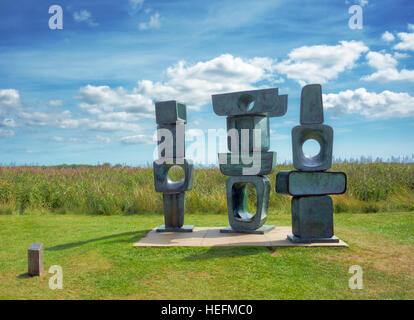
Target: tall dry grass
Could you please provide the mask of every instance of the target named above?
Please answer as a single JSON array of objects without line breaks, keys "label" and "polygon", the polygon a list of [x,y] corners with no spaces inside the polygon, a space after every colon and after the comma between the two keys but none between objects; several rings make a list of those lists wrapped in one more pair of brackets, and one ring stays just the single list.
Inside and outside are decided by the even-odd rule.
[{"label": "tall dry grass", "polygon": [[[102,166],[82,166],[74,168],[62,167],[38,167],[32,166],[10,167],[0,167],[0,214],[22,214],[33,211],[43,211],[61,213],[65,212],[103,215],[128,214],[162,213],[162,195],[154,191],[152,168],[136,168],[104,165]],[[414,164],[374,163],[368,164],[354,163],[334,164],[332,171],[345,171],[348,176],[348,190],[345,195],[333,196],[335,212],[414,211]],[[193,190],[186,193],[186,212],[227,213],[225,182],[227,177],[222,175],[218,169],[195,169]],[[276,171],[292,169],[292,166],[278,166],[277,170],[269,176],[272,186],[269,207],[270,212],[290,212],[290,197],[274,193]],[[249,207],[254,208],[254,192],[251,192],[249,198],[252,202]]]}]

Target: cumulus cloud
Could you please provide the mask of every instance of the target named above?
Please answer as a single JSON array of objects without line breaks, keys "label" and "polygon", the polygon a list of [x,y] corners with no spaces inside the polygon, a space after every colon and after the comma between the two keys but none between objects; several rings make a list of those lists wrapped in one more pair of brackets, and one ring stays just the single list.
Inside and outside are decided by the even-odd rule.
[{"label": "cumulus cloud", "polygon": [[132,10],[137,11],[141,9],[144,2],[144,0],[129,0],[130,8],[131,6]]},{"label": "cumulus cloud", "polygon": [[151,137],[147,135],[139,134],[140,135],[126,136],[121,138],[120,140],[122,143],[129,144],[150,144],[152,143],[152,139]]},{"label": "cumulus cloud", "polygon": [[401,32],[397,34],[397,35],[400,40],[400,42],[396,44],[393,48],[396,50],[410,51],[414,51],[414,25],[412,24],[408,24],[408,30],[412,32],[406,33],[408,32]]},{"label": "cumulus cloud", "polygon": [[338,114],[360,114],[369,119],[383,119],[409,117],[414,116],[414,98],[407,93],[403,92],[398,93],[386,90],[380,93],[369,92],[364,88],[358,88],[360,89],[342,91],[336,94],[323,94],[324,108],[327,110],[331,110]]},{"label": "cumulus cloud", "polygon": [[53,136],[52,139],[53,141],[58,142],[63,142],[64,140],[64,138],[59,136]]},{"label": "cumulus cloud", "polygon": [[288,55],[288,59],[276,64],[275,69],[289,78],[295,80],[302,86],[308,83],[325,83],[329,80],[337,78],[338,74],[348,69],[352,69],[362,53],[368,51],[368,47],[365,46],[363,42],[351,41],[341,41],[338,45],[332,46],[325,45],[305,46],[294,49]]},{"label": "cumulus cloud", "polygon": [[395,40],[395,36],[391,33],[387,31],[383,33],[381,38],[383,38],[381,39],[387,42],[391,42]]},{"label": "cumulus cloud", "polygon": [[150,18],[148,22],[141,22],[139,25],[139,29],[142,30],[154,29],[158,29],[161,27],[160,14],[157,12],[154,13],[154,14],[150,16]]},{"label": "cumulus cloud", "polygon": [[6,118],[2,120],[0,124],[0,127],[6,127],[13,128],[17,127],[17,125],[16,121],[12,118]]},{"label": "cumulus cloud", "polygon": [[107,136],[97,135],[95,136],[96,140],[97,140],[102,143],[107,144],[111,143],[112,139],[109,137]]},{"label": "cumulus cloud", "polygon": [[48,103],[49,106],[57,107],[61,107],[63,105],[63,101],[61,100],[50,100]]},{"label": "cumulus cloud", "polygon": [[88,24],[89,26],[94,27],[99,25],[99,23],[95,22],[93,19],[92,15],[89,11],[85,10],[82,10],[74,12],[73,17],[76,22],[84,22]]},{"label": "cumulus cloud", "polygon": [[[367,5],[368,5],[369,1],[367,0],[354,0],[355,3],[358,4],[363,7]],[[347,0],[345,0],[346,5],[347,4],[351,4],[351,1]]]},{"label": "cumulus cloud", "polygon": [[405,57],[405,56],[397,53],[393,55],[386,53],[375,52],[371,51],[366,56],[369,65],[377,70],[376,72],[370,75],[364,76],[360,79],[367,81],[380,81],[384,82],[395,81],[410,81],[414,82],[414,70],[409,70],[405,69],[399,70],[397,68],[398,63],[397,59]]},{"label": "cumulus cloud", "polygon": [[0,137],[7,137],[14,136],[14,132],[13,130],[5,129],[0,127]]},{"label": "cumulus cloud", "polygon": [[[153,113],[154,108],[152,100],[139,93],[135,89],[132,93],[128,93],[125,89],[121,87],[113,89],[108,86],[98,86],[88,85],[79,89],[78,99],[82,102],[78,105],[90,114],[95,114],[112,113],[116,111],[122,111],[130,113],[144,114]],[[118,118],[126,115],[124,114],[118,114]]]},{"label": "cumulus cloud", "polygon": [[0,90],[0,116],[7,114],[12,111],[18,109],[21,105],[20,96],[18,91],[14,89],[4,89]]},{"label": "cumulus cloud", "polygon": [[244,59],[227,54],[225,54],[210,60],[203,62],[199,62],[193,65],[187,65],[184,61],[180,61],[178,64],[167,69],[166,74],[168,80],[164,82],[153,82],[149,80],[143,80],[138,83],[137,91],[143,95],[152,99],[161,101],[175,99],[185,102],[189,108],[197,109],[211,100],[211,95],[214,94],[233,91],[253,89],[256,83],[263,80],[271,80],[273,76],[274,61],[268,58],[262,58]]}]

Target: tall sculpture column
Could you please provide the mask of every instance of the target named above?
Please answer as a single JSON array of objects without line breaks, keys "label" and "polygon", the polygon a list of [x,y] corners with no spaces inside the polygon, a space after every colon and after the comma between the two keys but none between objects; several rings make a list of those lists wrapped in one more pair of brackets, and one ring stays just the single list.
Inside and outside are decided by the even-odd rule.
[{"label": "tall sculpture column", "polygon": [[[264,226],[267,216],[270,187],[270,181],[265,175],[274,171],[276,164],[276,152],[269,152],[270,142],[269,117],[281,117],[287,112],[287,95],[278,96],[278,89],[256,90],[213,95],[212,100],[214,112],[220,116],[227,116],[227,125],[228,147],[230,153],[218,153],[221,173],[230,176],[226,183],[228,214],[230,227],[221,230],[221,232],[263,233],[274,228],[274,226]],[[247,203],[247,184],[251,184],[256,188],[257,200],[256,212],[252,214],[248,212]]]},{"label": "tall sculpture column", "polygon": [[[193,232],[193,225],[184,225],[185,205],[185,191],[192,189],[193,179],[193,165],[191,161],[185,158],[185,132],[184,128],[187,119],[186,110],[186,105],[172,101],[164,101],[155,103],[158,141],[158,153],[159,159],[153,162],[154,176],[154,183],[156,191],[163,193],[163,200],[165,225],[159,227],[156,232]],[[171,168],[177,166],[182,167],[185,177],[180,181],[174,182],[169,178],[168,173]]]},{"label": "tall sculpture column", "polygon": [[[326,172],[332,164],[333,130],[330,126],[323,125],[324,119],[323,113],[322,90],[320,84],[314,84],[303,87],[301,95],[300,118],[300,125],[292,128],[293,167],[299,171],[280,171],[276,177],[276,192],[293,196],[291,201],[292,223],[292,234],[288,236],[289,240],[296,243],[325,242],[339,242],[338,238],[334,236],[333,217],[333,206],[332,199],[328,194],[343,194],[346,190],[346,175],[342,172]],[[316,140],[320,146],[320,152],[313,157],[306,157],[303,151],[303,144],[310,139]]]}]

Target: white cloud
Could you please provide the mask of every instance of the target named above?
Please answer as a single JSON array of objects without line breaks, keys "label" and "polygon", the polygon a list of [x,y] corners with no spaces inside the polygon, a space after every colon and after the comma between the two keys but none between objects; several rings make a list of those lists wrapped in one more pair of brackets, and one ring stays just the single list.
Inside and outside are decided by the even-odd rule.
[{"label": "white cloud", "polygon": [[0,128],[0,137],[7,137],[14,136],[14,131],[12,130]]},{"label": "white cloud", "polygon": [[411,56],[410,55],[405,53],[395,52],[394,53],[394,58],[399,59],[407,58]]},{"label": "white cloud", "polygon": [[2,120],[0,124],[0,127],[6,127],[13,128],[17,127],[17,124],[15,120],[10,118],[6,118]]},{"label": "white cloud", "polygon": [[391,33],[387,31],[383,33],[381,38],[383,38],[381,39],[387,42],[391,42],[395,40],[395,36]]},{"label": "white cloud", "polygon": [[363,7],[367,5],[368,5],[369,1],[367,0],[356,0],[359,5]]},{"label": "white cloud", "polygon": [[90,129],[102,131],[128,131],[137,132],[141,131],[141,127],[138,125],[133,123],[110,121],[106,121],[94,122],[92,121],[88,126]]},{"label": "white cloud", "polygon": [[150,16],[150,18],[148,22],[143,22],[139,24],[139,29],[142,30],[155,29],[159,29],[161,26],[160,18],[160,14],[157,12],[154,13],[154,14]]},{"label": "white cloud", "polygon": [[269,80],[273,79],[273,75],[274,61],[268,58],[262,58],[244,59],[227,54],[225,54],[205,62],[199,62],[193,65],[188,65],[182,60],[176,65],[168,68],[166,72],[168,80],[164,82],[153,82],[149,80],[143,80],[139,82],[137,92],[145,96],[158,101],[175,99],[186,103],[189,108],[198,109],[203,105],[211,101],[211,95],[219,93],[252,89],[257,82],[264,80]]},{"label": "white cloud", "polygon": [[414,70],[403,69],[399,71],[397,68],[398,63],[397,59],[402,56],[397,54],[393,55],[386,53],[375,52],[371,51],[366,56],[369,65],[377,70],[376,72],[370,75],[364,76],[360,79],[367,81],[379,81],[383,82],[396,81],[410,81],[414,82]]},{"label": "white cloud", "polygon": [[7,114],[12,111],[17,109],[21,107],[21,105],[20,96],[18,91],[14,89],[0,89],[0,116]]},{"label": "white cloud", "polygon": [[341,41],[339,45],[333,46],[324,45],[306,46],[300,47],[293,50],[289,53],[288,59],[276,64],[275,69],[279,72],[286,75],[288,78],[296,80],[302,86],[308,83],[325,83],[329,80],[334,79],[342,72],[348,69],[352,69],[362,53],[369,51],[363,42],[351,41]]},{"label": "white cloud", "polygon": [[120,139],[121,142],[127,144],[152,144],[152,140],[151,137],[147,136],[148,135],[138,134],[140,135],[126,136]]},{"label": "white cloud", "polygon": [[109,137],[100,135],[96,135],[96,137],[95,137],[98,141],[102,143],[107,144],[111,143],[112,139]]},{"label": "white cloud", "polygon": [[52,140],[58,142],[63,142],[64,140],[64,138],[59,136],[54,136],[53,135]]},{"label": "white cloud", "polygon": [[394,68],[397,66],[398,62],[396,59],[389,54],[385,54],[377,52],[370,51],[366,56],[369,65],[377,69],[385,69]]},{"label": "white cloud", "polygon": [[[367,4],[368,6],[369,1],[367,0],[354,0],[354,2],[355,2],[361,6],[362,7],[366,6]],[[347,4],[351,4],[351,1],[349,0],[345,0],[346,5]]]},{"label": "white cloud", "polygon": [[129,0],[130,7],[135,11],[137,11],[141,9],[144,2],[144,0]]},{"label": "white cloud", "polygon": [[61,107],[63,105],[63,101],[61,100],[50,100],[48,103],[49,106],[57,107]]},{"label": "white cloud", "polygon": [[74,12],[73,17],[76,22],[86,22],[89,26],[94,27],[99,25],[99,23],[95,22],[92,17],[92,15],[89,11],[85,10],[82,10]]},{"label": "white cloud", "polygon": [[398,37],[401,41],[394,46],[393,48],[396,50],[410,51],[414,51],[414,25],[412,24],[408,24],[408,30],[412,32],[409,33],[403,32],[398,33],[397,35]]},{"label": "white cloud", "polygon": [[[127,93],[125,89],[121,87],[112,90],[109,86],[99,86],[87,85],[79,90],[78,98],[82,101],[78,106],[91,114],[99,114],[117,111],[124,111],[130,113],[139,113],[144,114],[153,113],[154,107],[151,99],[140,94],[135,90],[131,93]],[[122,116],[119,113],[118,116]]]},{"label": "white cloud", "polygon": [[370,119],[375,119],[384,118],[382,119],[409,117],[414,116],[414,98],[407,93],[403,92],[399,93],[386,90],[380,93],[369,92],[364,88],[358,88],[360,89],[342,91],[337,94],[324,94],[323,96],[324,106],[326,110],[331,110],[338,114],[344,113],[351,114],[360,114]]}]

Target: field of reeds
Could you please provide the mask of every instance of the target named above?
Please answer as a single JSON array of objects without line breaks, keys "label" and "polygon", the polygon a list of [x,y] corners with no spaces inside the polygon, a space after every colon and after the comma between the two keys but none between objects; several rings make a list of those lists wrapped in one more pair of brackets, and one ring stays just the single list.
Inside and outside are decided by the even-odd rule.
[{"label": "field of reeds", "polygon": [[[162,213],[162,195],[154,191],[152,168],[134,168],[130,167],[103,165],[101,166],[61,166],[55,167],[21,166],[0,167],[0,214],[24,214],[36,212],[45,212],[106,215],[124,215],[154,213]],[[397,211],[414,211],[414,164],[384,163],[342,163],[333,165],[332,171],[344,171],[348,177],[348,189],[345,195],[333,196],[335,213],[358,212],[363,213]],[[218,169],[195,169],[193,190],[186,193],[186,213],[227,213],[225,186],[226,176],[222,175]],[[270,213],[290,213],[290,197],[276,194],[274,190],[275,176],[278,171],[292,169],[292,166],[278,166],[276,171],[269,176],[272,186],[269,207]],[[254,207],[255,197],[254,190],[249,191],[250,207]],[[171,178],[177,173],[172,171]]]}]

